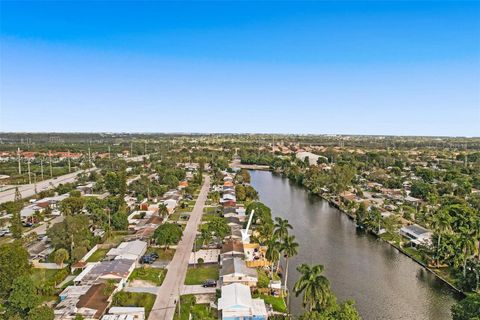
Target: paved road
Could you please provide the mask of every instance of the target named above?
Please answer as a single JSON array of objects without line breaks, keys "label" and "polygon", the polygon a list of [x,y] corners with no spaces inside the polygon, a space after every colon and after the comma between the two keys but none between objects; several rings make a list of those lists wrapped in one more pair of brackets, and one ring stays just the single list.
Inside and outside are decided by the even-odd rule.
[{"label": "paved road", "polygon": [[[75,181],[78,174],[84,172],[88,172],[99,169],[93,168],[91,169],[81,170],[57,177],[57,178],[45,180],[37,183],[36,186],[38,192],[56,187],[61,184],[69,183]],[[19,185],[18,187],[23,199],[24,198],[32,197],[35,193],[35,184],[27,184],[25,185]],[[13,188],[8,190],[0,192],[0,203],[8,202],[9,201],[13,201],[15,196],[15,186],[10,186]]]},{"label": "paved road", "polygon": [[206,176],[205,180],[186,227],[182,239],[179,243],[175,254],[169,265],[167,274],[162,285],[158,290],[157,297],[148,320],[172,320],[175,312],[175,304],[179,299],[180,292],[183,288],[189,260],[190,254],[192,250],[198,226],[200,224],[210,184],[210,177]]},{"label": "paved road", "polygon": [[51,227],[56,224],[61,222],[64,220],[64,216],[62,215],[59,216],[52,219],[47,222],[44,222],[40,225],[39,226],[28,231],[23,233],[24,236],[34,232],[39,235],[46,234],[48,224]]}]

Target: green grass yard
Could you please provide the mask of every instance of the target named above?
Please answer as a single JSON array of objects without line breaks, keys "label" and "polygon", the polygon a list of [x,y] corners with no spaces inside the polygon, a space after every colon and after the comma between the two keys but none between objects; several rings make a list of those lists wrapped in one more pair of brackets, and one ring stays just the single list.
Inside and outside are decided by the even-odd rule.
[{"label": "green grass yard", "polygon": [[87,262],[96,262],[100,261],[104,258],[106,254],[109,250],[110,249],[97,249],[87,260]]},{"label": "green grass yard", "polygon": [[122,291],[115,294],[113,298],[113,305],[117,306],[126,307],[133,307],[131,306],[140,307],[145,307],[146,319],[147,319],[151,311],[155,301],[156,295],[148,293],[135,293]]},{"label": "green grass yard", "polygon": [[210,279],[217,280],[219,277],[219,272],[218,265],[206,265],[198,266],[198,264],[196,268],[190,267],[188,268],[186,277],[185,282],[186,285],[197,285],[202,284],[206,280]]},{"label": "green grass yard", "polygon": [[274,311],[285,313],[287,312],[287,308],[284,299],[280,297],[270,296],[271,295],[257,294],[258,295],[253,294],[254,298],[260,298],[264,300],[266,304],[271,304]]},{"label": "green grass yard", "polygon": [[167,270],[158,268],[136,268],[134,270],[130,276],[129,280],[131,281],[136,280],[141,280],[151,282],[151,283],[157,285],[155,286],[159,286],[162,284],[166,274]]}]

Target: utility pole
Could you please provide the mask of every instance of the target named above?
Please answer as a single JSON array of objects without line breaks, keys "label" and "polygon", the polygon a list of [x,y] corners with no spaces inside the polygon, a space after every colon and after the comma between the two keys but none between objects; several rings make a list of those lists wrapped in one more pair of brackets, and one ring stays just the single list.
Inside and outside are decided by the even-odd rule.
[{"label": "utility pole", "polygon": [[44,180],[44,176],[43,163],[43,159],[40,160],[41,164],[41,179]]},{"label": "utility pole", "polygon": [[147,151],[147,144],[145,140],[144,145],[144,155],[146,155]]},{"label": "utility pole", "polygon": [[21,200],[22,198],[21,194],[18,187],[15,188],[15,192],[14,201],[16,202]]},{"label": "utility pole", "polygon": [[18,172],[20,176],[22,174],[21,167],[21,163],[20,148],[17,148],[18,165]]},{"label": "utility pole", "polygon": [[29,184],[33,183],[31,181],[31,177],[30,162],[30,158],[27,163],[28,172]]},{"label": "utility pole", "polygon": [[34,191],[36,195],[37,193],[37,182],[36,173],[32,174],[34,175]]},{"label": "utility pole", "polygon": [[111,150],[109,145],[108,147],[108,154],[109,160],[111,157]]},{"label": "utility pole", "polygon": [[130,157],[134,156],[133,155],[133,142],[131,142],[130,145]]},{"label": "utility pole", "polygon": [[68,157],[67,155],[68,163],[68,171],[70,174],[71,170],[70,155],[70,152],[68,149]]},{"label": "utility pole", "polygon": [[89,169],[91,166],[91,154],[90,147],[88,147],[88,151],[89,165]]},{"label": "utility pole", "polygon": [[54,178],[53,177],[52,161],[51,153],[49,150],[49,154],[50,170],[50,178]]}]

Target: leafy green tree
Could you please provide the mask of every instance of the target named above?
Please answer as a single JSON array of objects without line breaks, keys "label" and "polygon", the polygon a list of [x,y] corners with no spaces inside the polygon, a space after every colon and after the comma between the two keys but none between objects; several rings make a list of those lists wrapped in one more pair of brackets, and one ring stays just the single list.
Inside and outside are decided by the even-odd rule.
[{"label": "leafy green tree", "polygon": [[212,219],[202,226],[202,228],[206,228],[211,235],[217,242],[217,243],[221,243],[224,238],[230,233],[230,228],[224,218],[214,216]]},{"label": "leafy green tree", "polygon": [[164,178],[163,182],[171,189],[177,188],[179,184],[179,179],[174,175],[169,175]]},{"label": "leafy green tree", "polygon": [[82,210],[84,206],[84,198],[80,197],[69,197],[61,201],[59,207],[61,212],[65,215],[73,215],[81,213]]},{"label": "leafy green tree", "polygon": [[245,201],[246,199],[246,194],[245,187],[243,185],[239,184],[238,183],[235,187],[235,195],[237,200],[240,201]]},{"label": "leafy green tree", "polygon": [[64,260],[65,261],[69,259],[69,255],[67,250],[63,248],[60,248],[54,252],[53,258],[55,263],[61,266],[62,269],[63,267]]},{"label": "leafy green tree", "polygon": [[[89,229],[89,220],[87,216],[83,215],[76,215],[74,216],[66,216],[63,222],[55,224],[47,230],[47,234],[50,239],[52,244],[56,249],[63,248],[67,249],[75,261],[78,258],[78,254],[85,249],[90,248],[90,242],[93,238]],[[73,248],[77,249],[75,255],[72,251]]]},{"label": "leafy green tree", "polygon": [[436,233],[438,238],[437,241],[437,251],[436,255],[437,265],[437,269],[440,265],[440,259],[441,239],[442,235],[446,233],[451,232],[451,226],[452,218],[449,214],[447,210],[441,210],[436,214],[435,214],[432,220],[432,227],[435,232]]},{"label": "leafy green tree", "polygon": [[300,272],[300,276],[296,283],[295,282],[294,291],[295,295],[298,296],[303,293],[303,300],[302,298],[303,306],[309,311],[315,310],[320,311],[327,307],[329,300],[332,295],[328,279],[322,275],[324,268],[322,265],[315,265],[311,266],[307,264],[302,264],[297,267],[298,272]]},{"label": "leafy green tree", "polygon": [[13,313],[17,313],[23,316],[26,316],[30,310],[34,309],[39,303],[39,298],[36,292],[35,286],[28,275],[26,275],[15,278],[12,285],[12,289],[9,296],[7,300],[7,309]]},{"label": "leafy green tree", "polygon": [[31,267],[28,259],[29,255],[27,251],[20,242],[16,241],[15,242],[6,244],[0,246],[0,294],[5,295],[10,292],[14,280],[22,276],[30,274]]},{"label": "leafy green tree", "polygon": [[178,225],[170,223],[166,223],[159,226],[155,231],[153,236],[157,244],[165,246],[165,250],[171,245],[177,244],[180,240],[182,236],[182,228]]},{"label": "leafy green tree", "polygon": [[420,198],[424,200],[428,200],[431,197],[437,194],[437,191],[434,185],[421,181],[416,181],[412,183],[411,190],[411,195],[414,197]]},{"label": "leafy green tree", "polygon": [[128,215],[127,211],[126,206],[125,204],[122,204],[117,212],[112,215],[112,223],[113,229],[118,230],[126,230],[128,227]]},{"label": "leafy green tree", "polygon": [[14,239],[20,239],[22,238],[23,228],[20,214],[19,212],[17,213],[13,213],[12,217],[10,221],[10,230]]},{"label": "leafy green tree", "polygon": [[480,320],[480,294],[470,294],[464,299],[458,302],[452,306],[452,314],[453,320]]},{"label": "leafy green tree", "polygon": [[357,224],[361,226],[363,226],[365,223],[367,219],[367,208],[365,203],[363,201],[361,204],[360,202],[359,208],[356,210],[355,215],[355,219]]},{"label": "leafy green tree", "polygon": [[28,315],[27,320],[53,320],[54,318],[54,314],[53,309],[47,306],[40,306],[33,309],[28,313]]},{"label": "leafy green tree", "polygon": [[127,189],[126,178],[125,174],[122,171],[116,172],[109,171],[104,177],[105,187],[110,194],[113,195],[119,195],[123,196],[125,193]]}]

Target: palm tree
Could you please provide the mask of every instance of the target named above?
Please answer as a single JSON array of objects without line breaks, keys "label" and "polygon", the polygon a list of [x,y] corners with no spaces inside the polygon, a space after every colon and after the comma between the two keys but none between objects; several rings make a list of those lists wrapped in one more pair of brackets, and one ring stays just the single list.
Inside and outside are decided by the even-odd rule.
[{"label": "palm tree", "polygon": [[314,265],[302,264],[296,268],[302,274],[295,284],[294,289],[295,294],[297,297],[303,292],[303,306],[309,310],[307,311],[320,310],[326,306],[331,296],[330,285],[328,279],[321,274],[324,269],[323,265]]},{"label": "palm tree", "polygon": [[284,287],[285,291],[288,291],[287,286],[288,275],[289,265],[289,258],[290,258],[298,254],[298,249],[299,245],[295,240],[295,236],[289,236],[284,239],[284,241],[282,245],[282,249],[286,263],[285,275],[284,280]]},{"label": "palm tree", "polygon": [[476,245],[476,241],[472,233],[466,232],[461,232],[456,242],[458,247],[461,249],[461,253],[460,258],[462,260],[463,268],[463,276],[465,279],[466,275],[466,267],[467,261],[469,257],[476,253],[477,249]]},{"label": "palm tree", "polygon": [[263,245],[264,244],[268,243],[269,240],[272,239],[273,235],[273,229],[274,227],[272,223],[271,223],[266,222],[259,225],[258,226],[255,231],[256,237],[259,243]]},{"label": "palm tree", "polygon": [[166,218],[164,217],[168,216],[168,209],[166,205],[164,204],[160,204],[159,207],[159,216],[163,218]]},{"label": "palm tree", "polygon": [[432,222],[432,227],[436,232],[438,234],[437,247],[436,254],[437,262],[436,264],[438,269],[440,262],[440,255],[441,237],[442,235],[451,231],[451,226],[452,218],[447,211],[442,210],[437,213],[433,218],[431,224]]},{"label": "palm tree", "polygon": [[282,246],[282,244],[278,241],[274,239],[270,239],[267,243],[268,248],[267,249],[265,256],[267,260],[271,263],[271,280],[273,280],[274,267],[275,263],[279,262]]},{"label": "palm tree", "polygon": [[292,225],[290,224],[289,223],[287,219],[283,219],[279,217],[275,217],[274,230],[273,235],[279,239],[283,239],[287,237],[288,235],[289,229],[293,229]]}]

